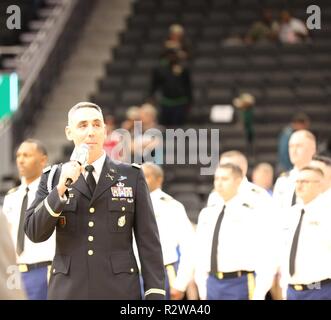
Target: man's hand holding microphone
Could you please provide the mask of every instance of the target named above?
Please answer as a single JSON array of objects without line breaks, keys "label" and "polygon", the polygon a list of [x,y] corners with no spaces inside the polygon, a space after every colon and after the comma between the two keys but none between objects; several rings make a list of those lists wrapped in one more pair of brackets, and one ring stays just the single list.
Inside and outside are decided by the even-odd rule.
[{"label": "man's hand holding microphone", "polygon": [[62,165],[61,173],[57,187],[60,197],[62,197],[69,186],[77,181],[79,177],[83,170],[83,165],[85,165],[88,159],[89,153],[89,148],[87,144],[81,144],[75,148],[71,156],[70,161]]}]

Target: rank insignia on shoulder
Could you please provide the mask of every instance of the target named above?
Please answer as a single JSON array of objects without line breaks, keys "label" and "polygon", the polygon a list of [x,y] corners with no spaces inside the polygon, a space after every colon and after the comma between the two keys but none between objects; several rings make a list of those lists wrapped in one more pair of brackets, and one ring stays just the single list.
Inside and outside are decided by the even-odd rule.
[{"label": "rank insignia on shoulder", "polygon": [[47,166],[47,167],[43,169],[43,173],[46,173],[50,171],[52,167],[51,165],[49,166]]},{"label": "rank insignia on shoulder", "polygon": [[167,197],[163,196],[159,198],[161,199],[159,200],[166,201],[170,201],[174,199],[170,196]]},{"label": "rank insignia on shoulder", "polygon": [[131,163],[132,167],[139,169],[141,168],[141,165],[140,165],[136,163],[132,163],[132,165]]},{"label": "rank insignia on shoulder", "polygon": [[15,187],[11,188],[9,191],[8,189],[7,195],[11,194],[18,190],[18,187]]},{"label": "rank insignia on shoulder", "polygon": [[261,191],[255,188],[253,188],[250,190],[256,193],[261,193]]},{"label": "rank insignia on shoulder", "polygon": [[243,203],[243,206],[248,208],[253,209],[253,206],[247,203]]},{"label": "rank insignia on shoulder", "polygon": [[285,171],[287,172],[282,172],[280,175],[280,177],[288,177],[289,175],[289,171]]}]

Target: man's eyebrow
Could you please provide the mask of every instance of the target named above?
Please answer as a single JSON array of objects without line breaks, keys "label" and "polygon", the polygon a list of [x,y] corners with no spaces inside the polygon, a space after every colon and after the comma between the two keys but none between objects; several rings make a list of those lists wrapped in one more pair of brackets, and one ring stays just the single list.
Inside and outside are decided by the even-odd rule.
[{"label": "man's eyebrow", "polygon": [[[83,124],[85,124],[89,122],[88,120],[82,120],[78,122],[78,125]],[[95,122],[101,122],[99,123],[103,122],[99,119],[94,119],[90,121]]]},{"label": "man's eyebrow", "polygon": [[83,121],[79,121],[77,125],[85,124],[89,121],[85,120],[81,120]]}]

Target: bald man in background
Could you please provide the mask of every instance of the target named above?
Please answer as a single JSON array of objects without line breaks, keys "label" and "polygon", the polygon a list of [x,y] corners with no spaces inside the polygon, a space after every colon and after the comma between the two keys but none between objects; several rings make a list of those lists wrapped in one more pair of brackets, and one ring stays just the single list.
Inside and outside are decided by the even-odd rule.
[{"label": "bald man in background", "polygon": [[286,209],[297,203],[295,192],[295,182],[301,169],[309,164],[313,156],[316,152],[316,139],[314,135],[310,131],[306,130],[298,130],[293,133],[290,138],[289,143],[289,151],[290,159],[293,165],[293,169],[282,174],[278,178],[275,184],[274,188],[273,197],[277,205],[281,209]]}]

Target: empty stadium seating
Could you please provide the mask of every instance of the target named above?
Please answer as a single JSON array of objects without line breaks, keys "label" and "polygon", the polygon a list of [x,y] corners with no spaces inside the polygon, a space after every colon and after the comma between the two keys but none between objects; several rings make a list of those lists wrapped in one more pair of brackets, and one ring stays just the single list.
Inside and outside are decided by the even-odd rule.
[{"label": "empty stadium seating", "polygon": [[[249,157],[251,166],[258,161],[268,161],[275,165],[277,148],[277,137],[282,127],[289,122],[293,114],[298,111],[304,111],[312,118],[314,131],[319,133],[321,139],[327,138],[330,133],[326,128],[330,120],[331,110],[330,102],[331,88],[328,84],[331,79],[331,3],[326,0],[315,1],[314,4],[320,5],[322,12],[322,30],[310,31],[311,40],[307,43],[294,45],[268,44],[264,43],[253,45],[230,45],[224,41],[230,36],[244,36],[252,22],[259,18],[259,11],[264,7],[271,7],[277,15],[285,6],[290,8],[296,17],[304,20],[307,18],[306,9],[312,2],[304,0],[292,1],[268,0],[175,0],[140,0],[133,3],[133,13],[127,22],[127,30],[120,36],[121,42],[114,52],[114,59],[106,68],[106,73],[99,83],[98,91],[93,94],[92,99],[108,107],[109,111],[116,115],[124,115],[124,110],[131,105],[139,104],[147,97],[151,69],[156,63],[170,24],[176,22],[183,25],[192,44],[193,55],[190,65],[192,72],[195,102],[188,118],[188,126],[210,128],[209,111],[213,104],[231,104],[233,98],[240,93],[249,92],[256,97],[255,117],[257,138],[254,158]],[[194,191],[202,202],[206,200],[206,195],[212,187],[212,177],[201,177],[197,173],[193,182],[191,169],[176,171],[165,166],[166,174],[166,190],[175,195],[181,192],[189,192]],[[222,134],[220,150],[238,149],[246,152],[244,137],[241,127],[237,123],[218,125]]]}]

